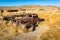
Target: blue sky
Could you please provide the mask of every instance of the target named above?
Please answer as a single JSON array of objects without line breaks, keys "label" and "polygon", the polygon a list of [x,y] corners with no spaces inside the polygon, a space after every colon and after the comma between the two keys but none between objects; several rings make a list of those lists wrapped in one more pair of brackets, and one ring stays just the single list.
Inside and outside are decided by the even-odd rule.
[{"label": "blue sky", "polygon": [[60,0],[0,0],[0,6],[15,6],[28,5],[43,5],[43,6],[47,5],[60,6]]}]

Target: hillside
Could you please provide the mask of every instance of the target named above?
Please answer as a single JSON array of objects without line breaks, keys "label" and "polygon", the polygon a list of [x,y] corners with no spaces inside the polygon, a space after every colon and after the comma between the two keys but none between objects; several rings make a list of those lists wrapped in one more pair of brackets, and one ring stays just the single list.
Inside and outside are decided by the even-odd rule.
[{"label": "hillside", "polygon": [[[1,20],[0,21],[0,40],[60,40],[60,7],[58,6],[46,6],[32,5],[27,5],[23,6],[17,6],[3,7],[1,5],[0,10],[4,10],[4,12],[2,14],[4,15],[0,15],[1,16],[14,15],[20,14],[23,13],[34,13],[38,15],[40,19],[41,18],[45,19],[45,21],[41,22],[40,23],[39,25],[38,23],[38,28],[37,26],[36,31],[32,32],[31,29],[30,29],[28,33],[23,33],[27,30],[24,29],[23,31],[20,27],[21,26],[13,26],[11,21],[9,21],[9,22],[6,26],[5,22],[7,21]],[[17,8],[18,12],[7,12],[7,10],[16,10]],[[21,10],[24,9],[26,10]],[[1,11],[0,13],[1,14]],[[54,30],[55,30],[55,31],[54,32]],[[16,32],[17,31],[19,32]],[[52,35],[52,36],[51,37],[51,35]],[[47,39],[47,37],[48,37],[48,38]]]}]

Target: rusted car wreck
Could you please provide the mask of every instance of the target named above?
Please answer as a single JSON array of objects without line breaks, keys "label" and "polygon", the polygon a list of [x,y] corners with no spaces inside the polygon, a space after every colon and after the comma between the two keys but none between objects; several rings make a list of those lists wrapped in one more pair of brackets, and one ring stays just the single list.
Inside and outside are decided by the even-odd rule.
[{"label": "rusted car wreck", "polygon": [[26,14],[15,15],[9,16],[5,16],[4,15],[3,20],[7,21],[6,24],[10,21],[11,21],[16,24],[16,26],[20,25],[25,28],[27,29],[27,32],[30,27],[33,27],[33,30],[31,31],[35,31],[35,28],[39,25],[36,23],[44,21],[44,19],[38,17],[38,15],[33,13],[24,13]]}]

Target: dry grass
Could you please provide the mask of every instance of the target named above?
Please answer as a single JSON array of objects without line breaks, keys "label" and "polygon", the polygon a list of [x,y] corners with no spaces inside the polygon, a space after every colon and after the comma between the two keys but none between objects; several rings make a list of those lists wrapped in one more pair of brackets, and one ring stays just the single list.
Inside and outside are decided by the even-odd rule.
[{"label": "dry grass", "polygon": [[[60,13],[41,13],[37,12],[37,13],[40,18],[44,18],[45,20],[45,21],[40,23],[38,27],[36,28],[37,30],[37,32],[26,33],[22,33],[27,31],[24,29],[23,31],[22,28],[18,26],[18,27],[12,25],[12,22],[9,22],[7,26],[5,23],[5,21],[1,21],[0,19],[0,40],[36,40],[37,37],[37,40],[60,40],[60,28],[59,30],[60,26]],[[17,31],[18,31],[18,32],[17,33]]]}]

